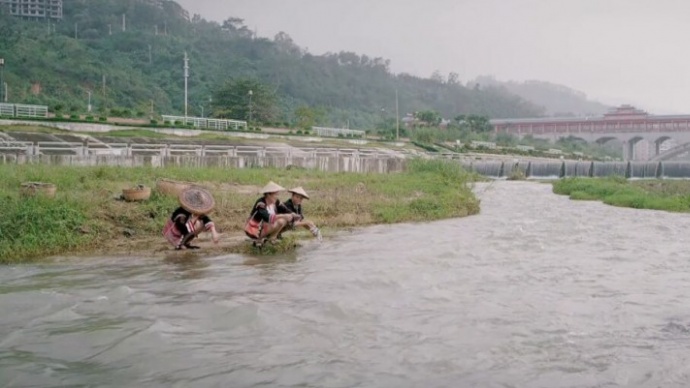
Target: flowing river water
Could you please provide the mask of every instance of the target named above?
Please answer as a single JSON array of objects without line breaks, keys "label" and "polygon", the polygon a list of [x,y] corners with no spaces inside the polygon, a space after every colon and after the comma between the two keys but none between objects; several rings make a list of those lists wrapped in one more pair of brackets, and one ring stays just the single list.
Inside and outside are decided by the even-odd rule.
[{"label": "flowing river water", "polygon": [[525,182],[497,182],[476,187],[483,209],[477,216],[424,224],[378,226],[328,238],[321,244],[308,244],[292,256],[254,259],[235,255],[178,262],[131,258],[106,259],[0,268],[0,386],[15,387],[599,387],[690,387],[690,258],[687,239],[690,222],[688,215],[610,207],[596,202],[574,202],[551,193],[551,185]]}]

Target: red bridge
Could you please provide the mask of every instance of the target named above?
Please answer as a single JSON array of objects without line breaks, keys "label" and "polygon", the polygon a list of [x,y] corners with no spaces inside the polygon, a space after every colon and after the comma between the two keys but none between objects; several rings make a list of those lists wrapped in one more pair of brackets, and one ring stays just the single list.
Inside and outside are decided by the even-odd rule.
[{"label": "red bridge", "polygon": [[[590,142],[604,143],[616,139],[623,143],[625,160],[641,159],[664,160],[687,151],[686,143],[690,143],[690,115],[652,115],[628,105],[623,105],[602,116],[592,117],[515,119],[509,119],[491,120],[495,133],[507,133],[521,138],[527,136],[555,141],[560,138],[575,137]],[[635,155],[635,145],[642,141],[646,141],[654,145],[652,155]],[[662,144],[669,140],[675,140],[680,146],[662,153]]]}]

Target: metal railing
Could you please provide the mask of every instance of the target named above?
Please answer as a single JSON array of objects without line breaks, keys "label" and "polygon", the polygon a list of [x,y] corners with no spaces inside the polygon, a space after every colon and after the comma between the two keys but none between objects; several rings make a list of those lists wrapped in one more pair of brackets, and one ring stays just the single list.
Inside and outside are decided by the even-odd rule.
[{"label": "metal railing", "polygon": [[179,123],[186,125],[191,125],[196,128],[214,130],[222,131],[231,129],[234,130],[247,129],[247,122],[245,121],[224,119],[217,119],[193,117],[176,116],[168,115],[162,115],[163,121],[168,121],[172,124]]},{"label": "metal railing", "polygon": [[365,137],[365,131],[359,130],[342,129],[338,128],[317,127],[313,127],[315,134],[322,137],[338,137],[340,134],[344,137],[352,136]]},{"label": "metal railing", "polygon": [[26,118],[48,118],[48,107],[39,105],[14,104],[0,103],[0,116],[4,116]]}]

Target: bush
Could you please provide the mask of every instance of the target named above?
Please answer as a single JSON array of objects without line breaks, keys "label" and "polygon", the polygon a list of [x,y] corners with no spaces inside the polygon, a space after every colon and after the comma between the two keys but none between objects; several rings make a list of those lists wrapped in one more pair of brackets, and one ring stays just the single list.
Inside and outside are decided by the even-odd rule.
[{"label": "bush", "polygon": [[107,117],[101,116],[97,119],[101,122],[107,122]]},{"label": "bush", "polygon": [[297,130],[296,133],[298,135],[302,135],[302,130]]},{"label": "bush", "polygon": [[85,119],[88,121],[94,121],[94,116],[88,115],[90,116],[86,116]]},{"label": "bush", "polygon": [[71,114],[70,117],[70,119],[77,120],[81,117],[77,114]]},{"label": "bush", "polygon": [[158,123],[158,121],[154,119],[151,119],[150,122],[150,124],[155,125],[159,124]]}]

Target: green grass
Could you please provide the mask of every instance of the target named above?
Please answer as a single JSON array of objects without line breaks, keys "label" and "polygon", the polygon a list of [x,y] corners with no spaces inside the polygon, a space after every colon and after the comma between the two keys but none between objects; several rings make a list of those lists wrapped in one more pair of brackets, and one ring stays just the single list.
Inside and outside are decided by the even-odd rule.
[{"label": "green grass", "polygon": [[[217,205],[212,216],[221,231],[239,235],[253,203],[259,197],[258,190],[271,179],[285,187],[303,186],[313,199],[304,202],[305,215],[321,227],[328,229],[383,223],[426,221],[471,215],[479,212],[479,202],[471,191],[471,184],[476,178],[452,162],[412,160],[405,172],[393,174],[326,173],[314,170],[294,169],[159,168],[77,167],[38,165],[0,165],[0,210],[4,216],[0,218],[0,262],[6,263],[36,260],[49,255],[88,252],[138,239],[155,238],[163,242],[160,232],[167,218],[177,205],[177,199],[157,194],[154,188],[150,200],[140,203],[130,203],[116,200],[122,189],[141,184],[151,187],[161,178],[195,182],[209,188],[215,196]],[[55,183],[58,188],[55,199],[20,197],[19,190],[21,183],[30,181]],[[286,192],[280,199],[288,199]]]},{"label": "green grass", "polygon": [[553,193],[567,195],[574,200],[599,200],[609,205],[628,208],[660,210],[676,212],[690,212],[690,182],[684,181],[665,181],[661,180],[641,181],[628,181],[620,176],[611,178],[569,178],[558,181],[553,184]]}]

